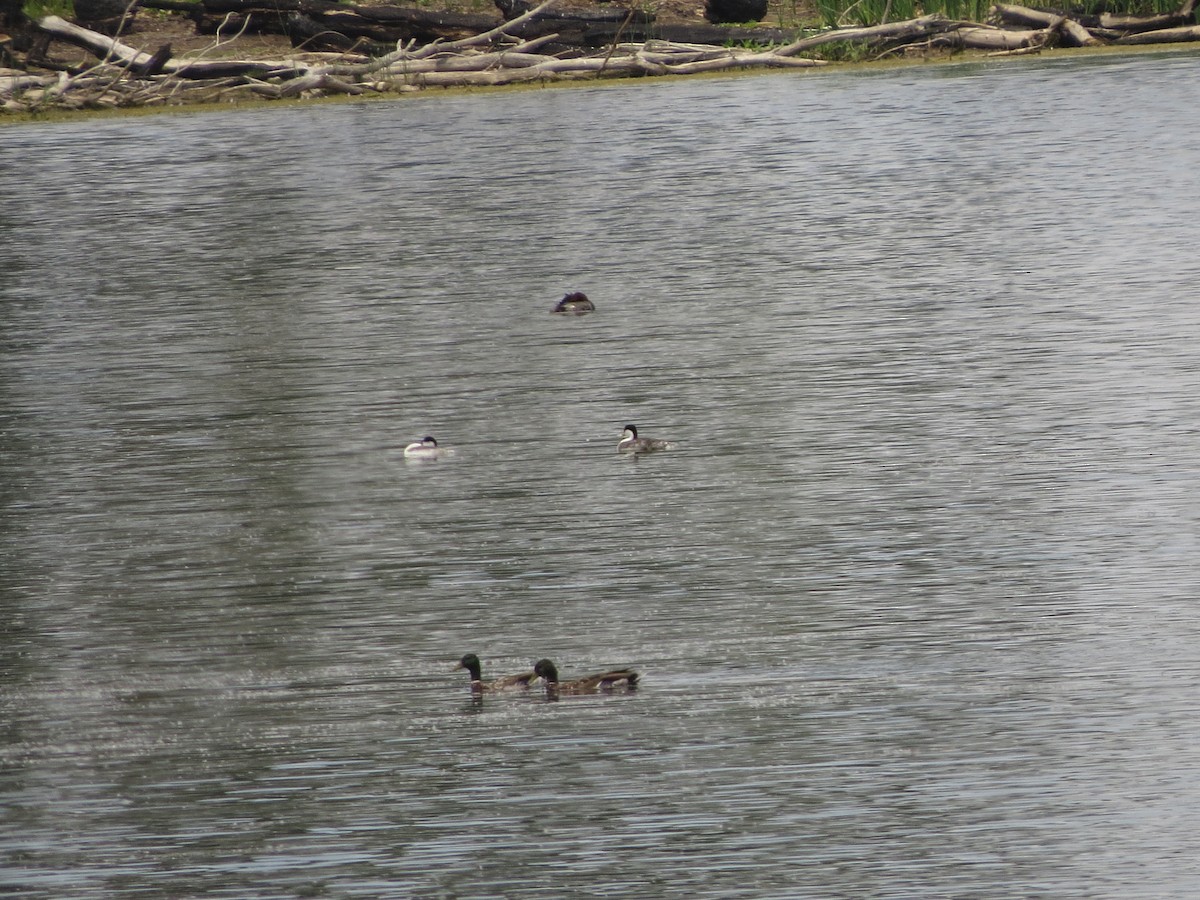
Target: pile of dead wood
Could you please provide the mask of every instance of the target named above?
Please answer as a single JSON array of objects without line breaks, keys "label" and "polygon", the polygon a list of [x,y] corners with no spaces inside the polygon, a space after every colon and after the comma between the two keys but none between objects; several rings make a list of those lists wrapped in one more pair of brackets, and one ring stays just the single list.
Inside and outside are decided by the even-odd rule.
[{"label": "pile of dead wood", "polygon": [[[737,27],[696,22],[689,24],[657,22],[655,14],[640,5],[592,7],[560,10],[543,6],[530,16],[533,5],[522,0],[496,0],[496,13],[466,13],[390,5],[341,3],[330,0],[202,0],[192,13],[199,32],[206,34],[239,30],[286,35],[295,46],[317,51],[358,52],[381,56],[401,42],[456,41],[486,32],[508,21],[505,33],[513,38],[530,39],[547,37],[546,52],[555,53],[608,46],[617,40],[640,41],[651,39],[720,45],[729,42],[783,43],[795,38],[794,32],[764,27]],[[145,7],[176,6],[178,0],[140,0]]]},{"label": "pile of dead wood", "polygon": [[[641,42],[650,40],[720,46],[728,43],[787,44],[797,39],[797,32],[759,26],[749,27],[702,23],[659,23],[647,4],[610,5],[558,10],[543,4],[534,11],[529,0],[494,0],[499,14],[459,13],[390,5],[357,5],[325,0],[201,0],[195,14],[199,31],[209,34],[243,28],[287,35],[294,45],[320,51],[361,52],[379,56],[403,42],[457,41],[489,31],[508,19],[504,34],[519,39],[550,38],[543,46],[546,53],[559,54],[611,46],[618,41]],[[1195,26],[1194,0],[1189,0],[1174,14],[1145,17],[1104,15],[1086,16],[997,4],[990,24],[945,22],[943,37],[932,44],[1010,50],[1051,45],[1076,46],[1097,43],[1195,39],[1182,31],[1147,39],[1134,36]],[[714,11],[733,0],[708,0],[704,5],[711,22],[719,21]],[[178,0],[139,0],[143,6],[178,6]],[[753,0],[745,0],[745,15],[754,16]],[[917,28],[913,40],[925,39],[925,29]],[[847,40],[877,40],[851,37]]]},{"label": "pile of dead wood", "polygon": [[1030,52],[1049,47],[1077,47],[1110,44],[1127,45],[1200,41],[1200,29],[1195,22],[1196,0],[1186,0],[1175,13],[1151,16],[1101,15],[1069,15],[1059,12],[998,3],[992,7],[993,24],[974,26],[965,25],[935,40],[934,45],[955,46],[960,39],[963,47],[1016,52]]},{"label": "pile of dead wood", "polygon": [[[408,37],[381,54],[297,52],[278,60],[217,58],[230,34],[226,21],[208,51],[176,59],[169,46],[142,50],[50,15],[36,25],[49,42],[62,42],[88,50],[97,60],[89,65],[55,65],[45,52],[40,60],[25,59],[23,68],[0,70],[0,107],[8,111],[207,102],[250,94],[271,98],[410,91],[432,86],[488,85],[627,75],[678,75],[753,67],[795,68],[825,65],[824,61],[807,55],[828,44],[852,44],[878,55],[934,48],[969,48],[1008,53],[1032,52],[1046,47],[1107,43],[1130,44],[1200,40],[1191,0],[1174,15],[1153,17],[1074,17],[1012,5],[997,5],[993,24],[958,22],[937,15],[868,27],[832,29],[808,35],[791,34],[759,50],[682,41],[636,33],[633,14],[627,13],[605,46],[572,45],[562,50],[562,33],[536,30],[556,0],[546,2],[480,32],[458,37],[449,34],[421,41]],[[321,0],[252,0],[259,3],[312,4]],[[244,0],[204,0],[227,5]],[[238,24],[243,30],[249,23],[243,15]]]}]

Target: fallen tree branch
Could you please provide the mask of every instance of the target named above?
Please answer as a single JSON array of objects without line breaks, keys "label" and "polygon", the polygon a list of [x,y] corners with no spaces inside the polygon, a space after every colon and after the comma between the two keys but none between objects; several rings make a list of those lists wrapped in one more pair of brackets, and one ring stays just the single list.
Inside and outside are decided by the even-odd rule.
[{"label": "fallen tree branch", "polygon": [[906,21],[874,26],[832,29],[819,34],[798,40],[773,51],[779,56],[789,56],[830,43],[839,42],[874,42],[890,40],[916,40],[953,28],[955,24],[941,15],[929,15]]},{"label": "fallen tree branch", "polygon": [[1118,38],[1113,42],[1120,45],[1140,45],[1158,43],[1171,43],[1200,41],[1200,26],[1192,25],[1193,26],[1180,27],[1133,33]]},{"label": "fallen tree branch", "polygon": [[430,55],[437,52],[452,51],[474,46],[478,46],[492,42],[495,38],[507,35],[510,31],[531,20],[554,4],[557,0],[544,0],[538,6],[511,20],[507,21],[488,31],[473,37],[445,43],[437,42],[427,45],[416,52],[414,59]]},{"label": "fallen tree branch", "polygon": [[[215,42],[196,56],[175,59],[168,44],[151,53],[50,15],[37,24],[49,38],[87,49],[100,61],[86,70],[56,61],[47,65],[64,69],[56,75],[0,76],[0,101],[5,109],[205,102],[244,92],[273,99],[337,94],[358,95],[371,91],[403,91],[435,86],[498,85],[526,82],[621,76],[684,75],[741,68],[798,68],[825,65],[823,60],[804,57],[803,52],[834,43],[853,43],[891,54],[917,47],[973,48],[1001,54],[1031,53],[1056,45],[1077,46],[1101,41],[1099,35],[1078,20],[1047,11],[1009,4],[996,5],[995,18],[1009,27],[954,21],[935,15],[874,26],[832,29],[777,45],[756,49],[654,39],[615,38],[596,53],[577,45],[564,52],[556,34],[521,37],[522,26],[545,14],[556,0],[546,0],[515,18],[468,37],[418,44],[412,40],[397,41],[396,49],[373,58],[348,58],[343,54],[303,54],[280,60],[204,58],[230,42],[221,35],[236,13],[217,26]],[[1147,29],[1147,24],[1193,17],[1197,0],[1186,0],[1174,15],[1150,17],[1094,17],[1094,28],[1127,44],[1200,40],[1200,25]],[[319,12],[330,0],[203,0],[211,5],[247,5],[258,2]],[[1118,32],[1099,28],[1102,21],[1108,26],[1120,24],[1129,30]],[[245,30],[251,20],[243,11],[235,21]]]},{"label": "fallen tree branch", "polygon": [[1065,46],[1085,46],[1102,45],[1104,41],[1090,32],[1077,20],[1053,12],[1016,5],[1006,4],[994,4],[993,9],[996,18],[1002,23],[1028,27],[1046,28],[1058,26]]},{"label": "fallen tree branch", "polygon": [[956,47],[989,51],[1014,51],[1035,47],[1039,49],[1045,45],[1054,28],[1031,30],[1014,30],[985,25],[964,24],[933,37],[932,46]]},{"label": "fallen tree branch", "polygon": [[[38,28],[52,36],[88,50],[98,56],[141,74],[156,57],[124,44],[114,38],[78,26],[52,15],[37,21]],[[163,61],[158,67],[162,73],[187,78],[210,78],[253,71],[282,75],[290,73],[296,76],[308,73],[310,66],[296,61],[238,60],[172,60]]]}]

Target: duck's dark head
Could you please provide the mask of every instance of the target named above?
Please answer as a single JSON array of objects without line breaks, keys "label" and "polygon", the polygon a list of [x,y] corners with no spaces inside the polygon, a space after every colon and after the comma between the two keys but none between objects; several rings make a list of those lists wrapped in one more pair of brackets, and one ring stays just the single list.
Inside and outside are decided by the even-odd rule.
[{"label": "duck's dark head", "polygon": [[433,447],[437,447],[437,442],[433,436],[427,435],[421,439],[421,443],[429,445]]},{"label": "duck's dark head", "polygon": [[585,293],[581,292],[572,292],[567,294],[566,294],[561,302],[564,304],[585,303],[589,302],[589,299]]},{"label": "duck's dark head", "polygon": [[534,673],[549,683],[558,683],[558,676],[557,669],[552,661],[548,659],[543,659],[534,664]]},{"label": "duck's dark head", "polygon": [[631,424],[627,424],[624,428],[624,432],[628,433],[630,437],[636,439],[638,435],[638,431],[636,426]]},{"label": "duck's dark head", "polygon": [[475,654],[471,653],[463,656],[455,668],[468,670],[472,681],[481,681],[481,664],[479,659]]}]

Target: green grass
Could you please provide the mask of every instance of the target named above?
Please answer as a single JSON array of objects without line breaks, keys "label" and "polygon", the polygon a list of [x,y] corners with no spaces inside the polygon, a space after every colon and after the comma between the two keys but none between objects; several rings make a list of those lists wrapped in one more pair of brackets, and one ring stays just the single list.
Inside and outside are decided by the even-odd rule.
[{"label": "green grass", "polygon": [[[979,22],[986,21],[992,0],[877,0],[815,0],[820,19],[827,26],[866,26],[905,20],[928,14],[939,14],[951,19]],[[1156,15],[1174,12],[1180,5],[1180,0],[1085,0],[1069,7],[1077,14],[1097,14],[1103,12],[1131,15]],[[1026,4],[1034,7],[1055,6],[1053,2],[1027,0]]]},{"label": "green grass", "polygon": [[843,0],[817,0],[817,7],[822,20],[826,25],[857,26],[866,26],[906,20],[929,14],[940,14],[955,20],[986,21],[992,0],[929,0],[923,3],[918,0],[854,0],[848,3]]},{"label": "green grass", "polygon": [[22,8],[23,13],[31,20],[36,20],[48,15],[56,15],[65,19],[70,19],[74,17],[74,8],[72,0],[26,0]]},{"label": "green grass", "polygon": [[1104,12],[1121,15],[1159,15],[1173,13],[1177,11],[1181,4],[1175,0],[1088,0],[1088,2],[1080,2],[1071,7],[1076,13],[1085,14],[1099,14]]},{"label": "green grass", "polygon": [[832,63],[856,63],[863,62],[873,59],[878,55],[878,51],[861,42],[849,42],[839,41],[824,44],[807,53],[806,55]]}]

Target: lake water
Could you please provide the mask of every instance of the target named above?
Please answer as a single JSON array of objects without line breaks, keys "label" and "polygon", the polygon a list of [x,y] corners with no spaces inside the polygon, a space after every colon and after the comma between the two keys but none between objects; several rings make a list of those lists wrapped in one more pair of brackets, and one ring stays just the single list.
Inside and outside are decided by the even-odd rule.
[{"label": "lake water", "polygon": [[[0,893],[30,898],[561,897],[799,898],[1191,898],[1200,893],[1200,378],[1199,57],[1166,55],[610,85],[0,129]],[[455,662],[471,651],[496,675],[551,656],[566,676],[620,664],[644,673],[638,693],[546,700],[540,692],[474,701]],[[634,460],[614,452],[625,422],[680,448]],[[405,461],[400,448],[427,433],[458,453],[434,464]],[[586,290],[598,312],[565,319],[547,312],[566,290]]]}]

